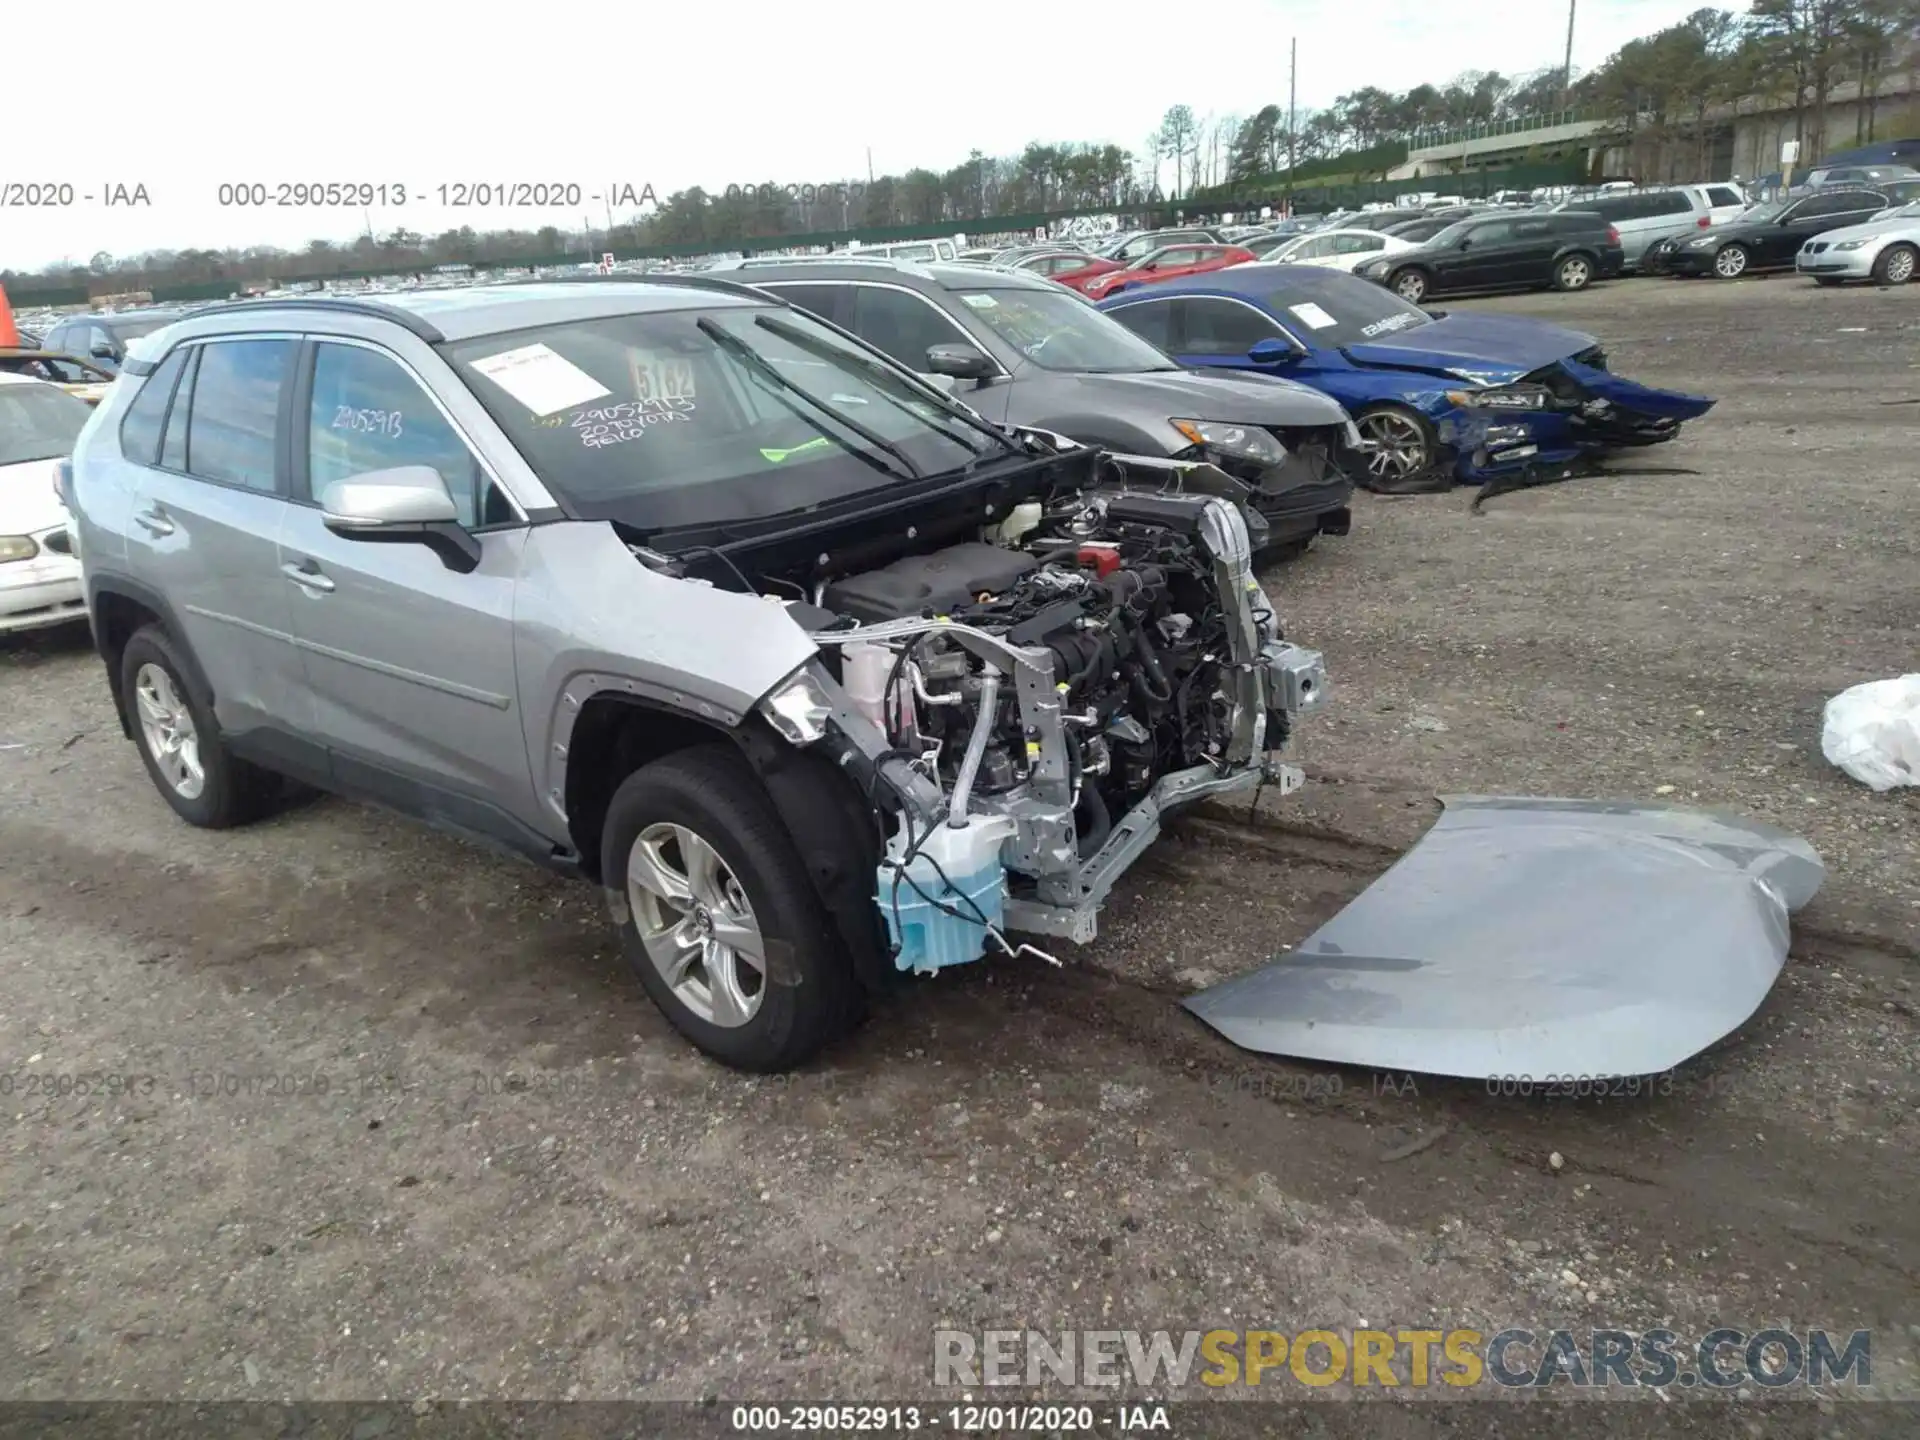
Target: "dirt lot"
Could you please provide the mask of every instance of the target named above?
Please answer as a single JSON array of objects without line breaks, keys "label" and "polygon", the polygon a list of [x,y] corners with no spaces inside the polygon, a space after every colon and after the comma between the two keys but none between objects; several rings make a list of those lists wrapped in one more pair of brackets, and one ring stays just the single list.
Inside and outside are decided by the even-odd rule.
[{"label": "dirt lot", "polygon": [[[1723,396],[1719,409],[1652,461],[1696,474],[1592,479],[1496,499],[1475,516],[1466,493],[1361,503],[1354,533],[1269,579],[1295,637],[1326,650],[1337,692],[1297,745],[1311,781],[1290,801],[1183,822],[1128,879],[1097,944],[1062,971],[998,961],[924,985],[808,1074],[758,1082],[717,1069],[679,1042],[620,966],[593,894],[370,811],[323,800],[238,834],[196,833],[171,818],[118,729],[83,633],[0,646],[0,1213],[0,1397],[23,1398],[927,1398],[935,1325],[1103,1328],[1533,1326],[1872,1328],[1874,1391],[1920,1397],[1920,791],[1877,797],[1826,765],[1817,748],[1822,700],[1850,683],[1914,670],[1920,607],[1919,491],[1920,291],[1829,293],[1795,282],[1625,282],[1587,294],[1471,303],[1558,319],[1601,335],[1623,374]],[[1236,1051],[1175,1008],[1178,995],[1294,943],[1356,893],[1433,820],[1436,794],[1461,791],[1648,797],[1662,787],[1801,831],[1830,862],[1828,886],[1797,924],[1792,962],[1759,1017],[1648,1100],[1555,1102],[1489,1097],[1483,1087],[1273,1064]],[[1915,1413],[1839,1400],[1794,1407],[1822,1433],[1911,1432]],[[1687,1407],[1693,1434],[1741,1436],[1799,1396]],[[154,1078],[112,1098],[26,1096],[26,1077],[85,1073]]]}]

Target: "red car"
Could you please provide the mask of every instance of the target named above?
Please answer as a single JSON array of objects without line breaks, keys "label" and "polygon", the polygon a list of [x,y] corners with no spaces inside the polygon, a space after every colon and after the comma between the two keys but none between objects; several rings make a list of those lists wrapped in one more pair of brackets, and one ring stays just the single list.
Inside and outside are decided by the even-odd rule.
[{"label": "red car", "polygon": [[1211,271],[1256,260],[1255,252],[1244,247],[1215,244],[1179,244],[1155,250],[1128,266],[1082,278],[1091,272],[1083,271],[1071,277],[1060,277],[1064,283],[1071,283],[1091,300],[1099,301],[1125,290],[1177,277]]},{"label": "red car", "polygon": [[1085,294],[1087,285],[1094,280],[1126,268],[1122,263],[1089,254],[1069,257],[1064,255],[1048,256],[1049,268],[1022,262],[1021,268],[1034,270],[1061,284]]}]

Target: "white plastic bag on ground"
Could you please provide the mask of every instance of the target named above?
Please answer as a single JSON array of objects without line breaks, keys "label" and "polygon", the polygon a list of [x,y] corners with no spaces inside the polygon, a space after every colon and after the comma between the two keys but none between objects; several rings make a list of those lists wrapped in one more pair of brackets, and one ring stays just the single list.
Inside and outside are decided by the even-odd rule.
[{"label": "white plastic bag on ground", "polygon": [[1827,760],[1879,793],[1903,785],[1920,785],[1920,674],[1909,673],[1900,677],[1855,685],[1829,700],[1824,709],[1822,748]]}]

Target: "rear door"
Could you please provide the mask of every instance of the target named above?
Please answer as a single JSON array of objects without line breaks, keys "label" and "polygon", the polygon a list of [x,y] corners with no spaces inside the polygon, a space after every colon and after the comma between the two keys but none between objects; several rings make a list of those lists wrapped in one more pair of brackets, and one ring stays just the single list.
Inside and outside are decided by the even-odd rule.
[{"label": "rear door", "polygon": [[1768,228],[1759,241],[1760,260],[1769,265],[1792,264],[1801,245],[1811,236],[1845,225],[1860,223],[1877,211],[1883,201],[1877,193],[1852,190],[1831,190],[1817,193],[1801,201],[1782,220],[1781,224]]},{"label": "rear door", "polygon": [[223,733],[306,771],[297,740],[312,719],[304,703],[304,674],[290,634],[290,589],[279,572],[278,539],[288,511],[284,416],[290,400],[298,341],[291,336],[245,335],[189,342],[160,431],[158,452],[141,468],[128,542],[128,570],[162,597],[212,689],[214,710]]},{"label": "rear door", "polygon": [[[335,783],[460,830],[512,839],[500,797],[530,797],[531,772],[517,700],[512,605],[528,524],[462,431],[411,368],[388,351],[363,341],[323,338],[307,348],[291,425],[292,497],[274,568],[304,666],[314,734],[326,748]],[[346,539],[325,528],[319,503],[329,485],[363,473],[406,465],[427,465],[448,485],[462,525],[481,539],[482,561],[468,574],[453,570],[425,545]]]}]

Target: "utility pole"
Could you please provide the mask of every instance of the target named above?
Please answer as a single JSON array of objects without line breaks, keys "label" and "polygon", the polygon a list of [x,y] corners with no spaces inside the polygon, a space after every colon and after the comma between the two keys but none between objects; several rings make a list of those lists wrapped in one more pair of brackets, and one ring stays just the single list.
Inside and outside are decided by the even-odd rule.
[{"label": "utility pole", "polygon": [[1288,120],[1288,171],[1285,192],[1285,206],[1287,218],[1291,218],[1293,211],[1293,192],[1296,161],[1297,37],[1290,41],[1289,99]]},{"label": "utility pole", "polygon": [[1569,0],[1569,11],[1563,73],[1562,104],[1563,111],[1571,109],[1571,71],[1575,13],[1577,0]]}]

